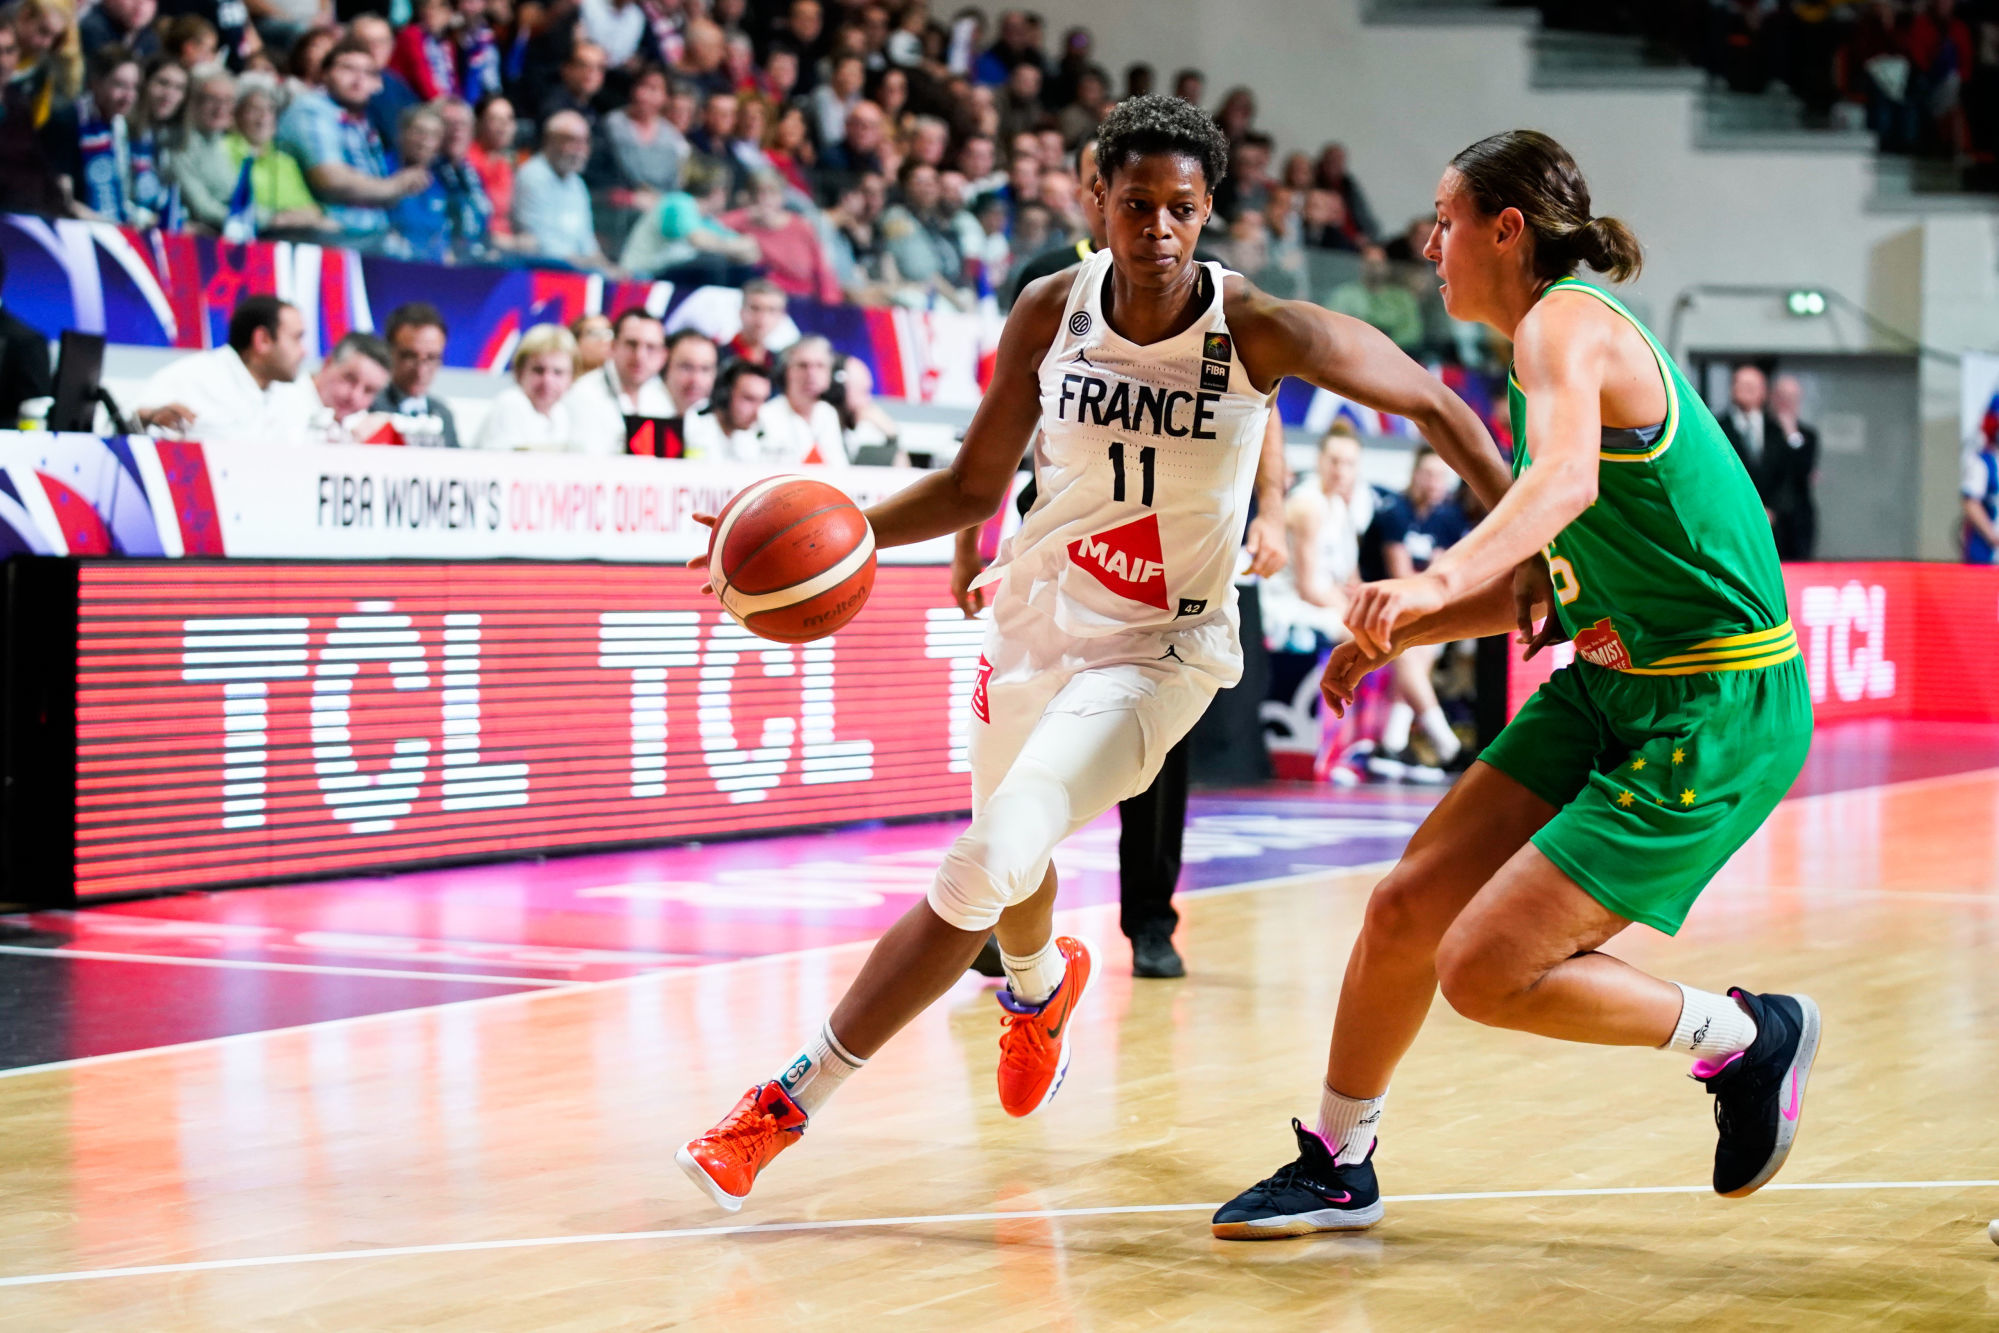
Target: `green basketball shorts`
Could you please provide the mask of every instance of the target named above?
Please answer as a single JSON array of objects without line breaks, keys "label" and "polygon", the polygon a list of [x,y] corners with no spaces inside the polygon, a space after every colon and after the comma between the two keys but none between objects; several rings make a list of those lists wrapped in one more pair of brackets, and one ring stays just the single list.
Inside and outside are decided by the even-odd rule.
[{"label": "green basketball shorts", "polygon": [[1753,835],[1798,777],[1811,744],[1813,717],[1804,661],[1797,657],[1766,668],[1672,676],[1643,676],[1608,670],[1583,661],[1553,673],[1480,757],[1557,808],[1557,814],[1531,840],[1544,854],[1610,912],[1675,934],[1696,898],[1731,855]]}]

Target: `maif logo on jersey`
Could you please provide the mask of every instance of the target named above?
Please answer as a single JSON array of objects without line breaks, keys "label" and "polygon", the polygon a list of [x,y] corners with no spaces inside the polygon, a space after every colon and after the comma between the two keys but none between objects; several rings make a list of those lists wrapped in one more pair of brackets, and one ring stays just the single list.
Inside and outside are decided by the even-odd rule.
[{"label": "maif logo on jersey", "polygon": [[1147,514],[1143,518],[1074,542],[1067,548],[1073,561],[1094,576],[1102,584],[1122,597],[1164,610],[1169,607],[1157,515]]}]

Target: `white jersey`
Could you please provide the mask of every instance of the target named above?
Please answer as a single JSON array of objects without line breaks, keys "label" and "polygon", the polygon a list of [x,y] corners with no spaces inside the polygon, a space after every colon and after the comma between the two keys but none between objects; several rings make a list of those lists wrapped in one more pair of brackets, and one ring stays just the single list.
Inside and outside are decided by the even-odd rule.
[{"label": "white jersey", "polygon": [[1236,623],[1234,580],[1272,395],[1257,393],[1237,356],[1224,314],[1224,267],[1205,263],[1211,303],[1188,329],[1171,338],[1140,347],[1117,334],[1103,317],[1103,295],[1113,256],[1101,250],[1080,265],[1054,341],[1040,364],[1041,430],[1036,452],[1037,501],[997,562],[977,583],[1006,581],[1007,593],[1042,611],[1070,636],[1095,638],[1136,629],[1183,628],[1217,616]]}]

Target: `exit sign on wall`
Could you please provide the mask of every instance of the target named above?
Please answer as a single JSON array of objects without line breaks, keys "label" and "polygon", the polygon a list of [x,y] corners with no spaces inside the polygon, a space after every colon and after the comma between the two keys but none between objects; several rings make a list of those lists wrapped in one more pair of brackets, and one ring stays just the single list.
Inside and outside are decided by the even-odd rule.
[{"label": "exit sign on wall", "polygon": [[417,863],[965,810],[967,706],[985,629],[952,607],[944,569],[883,567],[867,610],[835,637],[794,648],[744,632],[678,567],[563,564],[201,563],[84,562],[77,578],[75,890],[80,896],[375,869]]}]

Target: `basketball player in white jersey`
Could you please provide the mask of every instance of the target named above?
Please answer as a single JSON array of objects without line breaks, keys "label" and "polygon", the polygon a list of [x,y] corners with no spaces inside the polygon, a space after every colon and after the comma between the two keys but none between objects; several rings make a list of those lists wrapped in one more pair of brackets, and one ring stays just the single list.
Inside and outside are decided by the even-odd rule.
[{"label": "basketball player in white jersey", "polygon": [[[1147,788],[1168,751],[1242,670],[1233,579],[1275,387],[1291,375],[1412,421],[1491,506],[1507,487],[1507,468],[1474,412],[1377,331],[1355,320],[1261,293],[1239,275],[1191,259],[1226,167],[1227,140],[1205,112],[1171,97],[1129,98],[1101,126],[1097,192],[1109,246],[1077,267],[1030,284],[1007,319],[993,379],[953,463],[867,512],[879,547],[947,537],[990,517],[1005,500],[1017,461],[1037,430],[1037,502],[983,581],[997,587],[993,621],[972,702],[973,822],[947,853],[930,892],[882,937],[828,1020],[714,1127],[682,1147],[677,1162],[718,1205],[734,1212],[770,1159],[800,1138],[840,1084],[962,975],[990,930],[998,935],[1009,983],[1002,992],[998,1098],[1008,1114],[1025,1117],[1052,1099],[1067,1067],[1073,1014],[1091,979],[1088,947],[1053,931],[1055,845],[1123,799]],[[1264,520],[1281,523],[1282,473],[1257,487]]]}]

